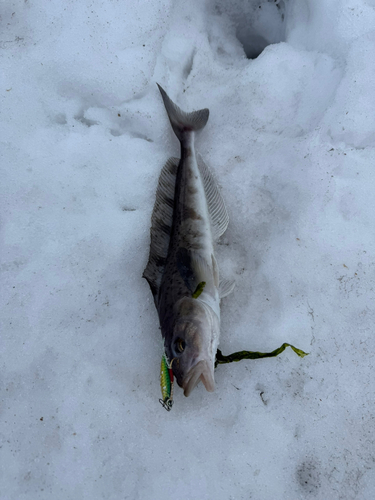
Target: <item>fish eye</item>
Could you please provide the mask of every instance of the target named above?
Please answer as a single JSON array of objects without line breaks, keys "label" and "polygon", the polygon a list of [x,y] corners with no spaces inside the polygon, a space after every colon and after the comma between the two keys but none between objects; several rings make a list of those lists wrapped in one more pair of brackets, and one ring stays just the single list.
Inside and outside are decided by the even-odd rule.
[{"label": "fish eye", "polygon": [[179,353],[183,353],[185,349],[186,345],[185,341],[183,339],[179,338],[176,341],[176,351]]}]

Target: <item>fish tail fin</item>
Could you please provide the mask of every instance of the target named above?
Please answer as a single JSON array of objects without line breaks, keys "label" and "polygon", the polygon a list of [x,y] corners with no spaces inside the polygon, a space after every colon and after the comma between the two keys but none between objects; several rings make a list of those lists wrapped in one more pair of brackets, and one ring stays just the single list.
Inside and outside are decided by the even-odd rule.
[{"label": "fish tail fin", "polygon": [[197,131],[203,128],[207,123],[209,116],[209,111],[207,108],[189,113],[183,111],[172,101],[164,90],[159,84],[157,84],[163,99],[168,116],[173,129],[180,142],[183,138],[183,133],[187,131]]}]

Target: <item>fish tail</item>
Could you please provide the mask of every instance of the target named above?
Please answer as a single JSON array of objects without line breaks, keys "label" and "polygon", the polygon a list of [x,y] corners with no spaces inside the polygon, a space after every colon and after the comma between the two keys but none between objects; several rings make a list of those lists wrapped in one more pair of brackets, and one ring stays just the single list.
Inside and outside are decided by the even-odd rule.
[{"label": "fish tail", "polygon": [[182,110],[169,98],[167,94],[161,86],[157,84],[161,93],[170,122],[175,133],[179,140],[182,141],[184,132],[193,131],[197,131],[203,128],[207,123],[209,116],[209,111],[207,108],[187,113]]}]

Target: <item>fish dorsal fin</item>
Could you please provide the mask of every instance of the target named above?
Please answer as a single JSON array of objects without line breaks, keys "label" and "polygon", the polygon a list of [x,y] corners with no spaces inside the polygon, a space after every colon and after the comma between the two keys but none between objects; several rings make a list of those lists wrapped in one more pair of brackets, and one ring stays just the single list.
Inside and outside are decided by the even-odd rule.
[{"label": "fish dorsal fin", "polygon": [[197,162],[202,177],[212,226],[214,239],[218,238],[226,231],[229,221],[229,217],[224,202],[213,177],[208,167],[205,163],[200,155],[197,155]]},{"label": "fish dorsal fin", "polygon": [[233,290],[235,286],[235,280],[227,280],[225,279],[220,281],[219,290],[220,299],[221,298],[223,298],[230,294]]},{"label": "fish dorsal fin", "polygon": [[153,212],[152,214],[150,234],[151,238],[149,258],[147,265],[144,271],[143,276],[148,282],[155,300],[159,290],[161,281],[163,275],[169,247],[173,216],[175,189],[177,170],[180,159],[172,157],[168,160],[160,173]]}]

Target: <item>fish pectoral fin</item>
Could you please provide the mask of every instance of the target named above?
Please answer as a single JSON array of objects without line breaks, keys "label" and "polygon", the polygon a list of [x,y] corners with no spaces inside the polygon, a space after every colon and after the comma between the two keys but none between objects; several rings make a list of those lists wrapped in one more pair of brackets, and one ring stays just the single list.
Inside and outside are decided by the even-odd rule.
[{"label": "fish pectoral fin", "polygon": [[218,239],[226,230],[229,222],[229,218],[225,204],[210,170],[198,153],[197,158],[197,162],[203,181],[206,198],[212,226],[214,239]]},{"label": "fish pectoral fin", "polygon": [[235,286],[235,280],[227,280],[225,279],[220,281],[219,290],[220,299],[221,298],[223,298],[230,294],[233,290]]},{"label": "fish pectoral fin", "polygon": [[191,268],[197,281],[195,284],[195,288],[202,282],[208,281],[208,278],[213,275],[213,271],[211,267],[204,257],[196,252],[192,251],[190,252],[191,258]]},{"label": "fish pectoral fin", "polygon": [[197,252],[183,248],[179,248],[176,254],[176,266],[182,279],[188,289],[193,294],[201,283],[211,281],[210,278],[213,274],[213,270],[204,257]]}]

